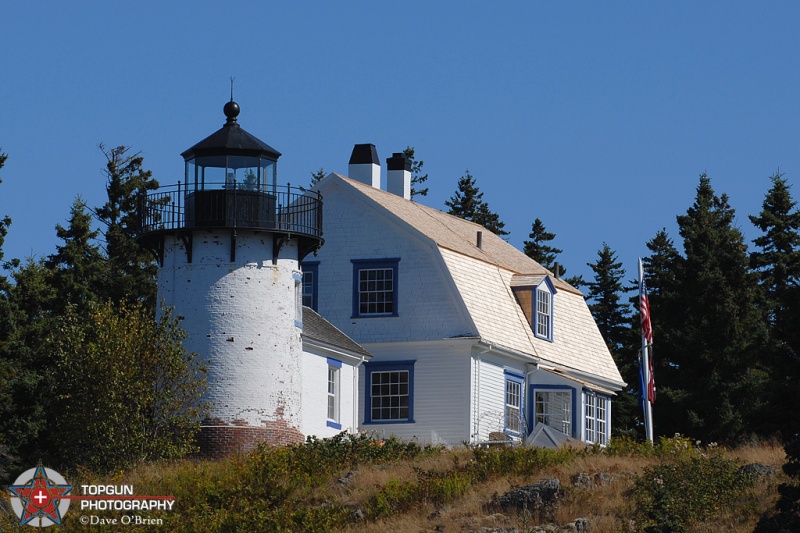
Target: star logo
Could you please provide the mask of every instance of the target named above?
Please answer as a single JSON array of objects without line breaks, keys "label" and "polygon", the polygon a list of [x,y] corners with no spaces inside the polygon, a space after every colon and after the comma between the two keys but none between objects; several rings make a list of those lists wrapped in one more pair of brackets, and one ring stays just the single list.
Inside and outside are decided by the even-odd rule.
[{"label": "star logo", "polygon": [[72,489],[61,475],[51,469],[47,469],[40,465],[21,474],[9,489],[12,495],[11,501],[12,507],[20,519],[20,524],[26,524],[36,527],[46,527],[56,524],[61,524],[63,516],[69,508],[69,498],[65,498]]}]

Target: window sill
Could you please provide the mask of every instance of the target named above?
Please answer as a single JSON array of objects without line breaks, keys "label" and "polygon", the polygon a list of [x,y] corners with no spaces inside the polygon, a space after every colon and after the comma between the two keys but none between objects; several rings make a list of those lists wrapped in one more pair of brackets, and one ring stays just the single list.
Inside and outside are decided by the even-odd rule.
[{"label": "window sill", "polygon": [[389,420],[369,421],[365,421],[363,425],[374,425],[397,424],[410,424],[416,422],[412,419],[408,420]]},{"label": "window sill", "polygon": [[326,421],[326,426],[329,427],[339,430],[341,430],[342,426],[340,425],[342,424],[329,420]]}]

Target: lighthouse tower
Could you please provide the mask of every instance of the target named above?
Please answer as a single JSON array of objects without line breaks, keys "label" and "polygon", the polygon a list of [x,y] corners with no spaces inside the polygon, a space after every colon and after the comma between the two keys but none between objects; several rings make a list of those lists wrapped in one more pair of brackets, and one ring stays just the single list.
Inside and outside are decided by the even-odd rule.
[{"label": "lighthouse tower", "polygon": [[232,100],[224,105],[226,121],[222,128],[182,153],[185,163],[185,181],[148,194],[144,208],[142,242],[154,250],[158,259],[158,297],[185,319],[181,324],[188,334],[185,344],[190,351],[196,351],[207,367],[209,417],[201,423],[200,445],[202,454],[212,457],[250,449],[258,442],[285,444],[302,441],[301,375],[302,281],[299,261],[322,244],[322,202],[318,193],[277,183],[277,161],[281,154],[240,127],[238,122],[239,106]]}]

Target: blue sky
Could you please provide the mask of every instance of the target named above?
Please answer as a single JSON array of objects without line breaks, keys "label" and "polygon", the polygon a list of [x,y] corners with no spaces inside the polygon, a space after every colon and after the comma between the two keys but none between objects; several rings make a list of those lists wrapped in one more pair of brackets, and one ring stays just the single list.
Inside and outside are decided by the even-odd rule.
[{"label": "blue sky", "polygon": [[616,250],[631,278],[647,241],[663,226],[678,241],[675,218],[691,205],[700,173],[707,172],[717,193],[727,192],[748,240],[757,236],[746,215],[756,214],[777,168],[795,185],[800,175],[800,31],[800,5],[795,2],[458,2],[96,2],[14,2],[4,6],[0,48],[0,148],[10,156],[0,175],[0,212],[14,219],[4,249],[7,257],[43,257],[55,251],[55,223],[65,223],[72,200],[79,194],[93,207],[104,202],[103,155],[96,146],[130,145],[145,156],[145,165],[163,185],[183,178],[181,152],[223,125],[222,107],[229,97],[229,76],[235,76],[241,126],[282,152],[278,180],[304,185],[317,168],[345,173],[353,143],[375,143],[382,162],[394,152],[413,145],[429,176],[430,194],[419,201],[441,209],[467,168],[510,232],[509,241],[520,249],[536,216],[554,233],[569,273],[591,276],[588,266],[604,241]]}]

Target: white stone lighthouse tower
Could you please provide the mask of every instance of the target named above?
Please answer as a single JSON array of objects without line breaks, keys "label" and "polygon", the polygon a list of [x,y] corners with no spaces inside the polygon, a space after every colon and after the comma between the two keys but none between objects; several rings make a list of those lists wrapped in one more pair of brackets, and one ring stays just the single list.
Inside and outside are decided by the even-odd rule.
[{"label": "white stone lighthouse tower", "polygon": [[156,252],[160,267],[158,274],[158,297],[185,319],[181,325],[188,332],[187,349],[198,352],[208,368],[209,417],[203,421],[200,439],[201,453],[210,457],[250,449],[259,441],[284,444],[303,441],[301,401],[302,384],[301,365],[302,278],[299,261],[322,244],[322,200],[317,193],[277,183],[277,160],[281,154],[240,127],[237,120],[241,108],[232,100],[223,106],[227,120],[222,128],[182,153],[185,163],[185,181],[149,194],[144,212],[142,241]]}]

